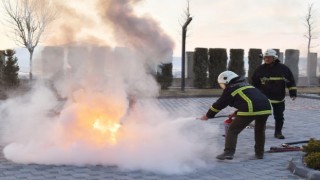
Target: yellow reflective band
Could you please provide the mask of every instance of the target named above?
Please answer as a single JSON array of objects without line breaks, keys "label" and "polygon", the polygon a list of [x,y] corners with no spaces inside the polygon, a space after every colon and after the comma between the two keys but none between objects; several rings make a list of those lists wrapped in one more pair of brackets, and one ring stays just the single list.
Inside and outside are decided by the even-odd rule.
[{"label": "yellow reflective band", "polygon": [[272,111],[270,110],[263,110],[265,111],[250,112],[239,112],[238,110],[237,115],[242,116],[248,116],[263,115],[268,115],[272,114]]},{"label": "yellow reflective band", "polygon": [[280,77],[270,77],[269,80],[284,80],[286,78]]},{"label": "yellow reflective band", "polygon": [[237,94],[239,94],[243,100],[244,99],[247,103],[248,107],[248,111],[251,112],[253,112],[253,107],[252,102],[243,92],[243,90],[250,88],[255,88],[252,86],[244,86],[246,87],[242,87],[238,89],[231,93],[233,94],[230,95],[235,96]]},{"label": "yellow reflective band", "polygon": [[240,92],[241,92],[246,89],[251,88],[255,88],[252,86],[246,86],[239,88],[230,94],[233,96],[234,96]]},{"label": "yellow reflective band", "polygon": [[247,102],[248,106],[248,111],[251,112],[253,111],[253,107],[252,102],[243,92],[239,92],[239,95]]},{"label": "yellow reflective band", "polygon": [[268,77],[262,77],[264,78],[260,78],[261,85],[262,84],[266,84],[266,82],[271,81],[280,81],[278,80],[283,81],[281,80],[285,81],[287,80],[283,77],[272,77],[266,78]]},{"label": "yellow reflective band", "polygon": [[291,88],[287,88],[290,90],[297,90],[297,87],[289,87]]},{"label": "yellow reflective band", "polygon": [[221,110],[216,109],[211,106],[210,109],[211,111],[215,112],[219,112]]},{"label": "yellow reflective band", "polygon": [[284,99],[280,101],[278,100],[269,100],[270,102],[275,104],[276,103],[280,103],[285,101],[285,99]]}]

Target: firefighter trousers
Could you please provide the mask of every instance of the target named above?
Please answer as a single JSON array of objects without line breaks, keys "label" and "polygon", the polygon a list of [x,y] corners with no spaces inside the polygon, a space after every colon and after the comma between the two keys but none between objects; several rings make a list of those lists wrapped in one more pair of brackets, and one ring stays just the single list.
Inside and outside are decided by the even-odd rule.
[{"label": "firefighter trousers", "polygon": [[266,123],[269,115],[260,115],[258,116],[236,116],[236,118],[231,123],[226,136],[225,143],[225,147],[224,152],[227,154],[231,154],[232,156],[235,152],[237,143],[238,134],[244,129],[252,122],[255,121],[254,131],[255,141],[255,153],[259,155],[263,155],[264,151],[265,139],[265,135]]},{"label": "firefighter trousers", "polygon": [[284,116],[285,106],[285,102],[280,102],[282,103],[272,103],[273,113],[275,121],[275,134],[280,133],[281,135],[282,131],[282,130],[284,122]]}]

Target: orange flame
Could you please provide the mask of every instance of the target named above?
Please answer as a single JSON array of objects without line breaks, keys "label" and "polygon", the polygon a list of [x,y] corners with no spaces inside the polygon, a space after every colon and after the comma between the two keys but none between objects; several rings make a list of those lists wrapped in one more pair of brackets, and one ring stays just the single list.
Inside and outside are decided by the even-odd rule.
[{"label": "orange flame", "polygon": [[100,146],[111,145],[117,143],[123,134],[122,134],[120,121],[126,113],[127,108],[125,102],[120,99],[113,99],[113,97],[107,97],[103,94],[99,93],[87,93],[84,91],[77,91],[74,95],[75,102],[68,106],[69,107],[65,110],[66,120],[63,127],[65,131],[64,139],[67,144],[72,144],[73,142],[86,143],[90,144],[93,146]]},{"label": "orange flame", "polygon": [[87,106],[82,104],[78,104],[77,108],[73,109],[75,114],[70,120],[65,123],[63,127],[65,131],[64,139],[67,144],[71,145],[72,142],[84,142],[90,144],[94,146],[102,146],[115,144],[119,139],[121,135],[121,126],[120,121],[121,115],[115,111],[111,112],[112,111],[106,111],[101,108],[94,107],[90,108]]},{"label": "orange flame", "polygon": [[97,130],[103,134],[107,134],[109,137],[110,142],[114,144],[115,142],[116,144],[116,139],[117,133],[119,129],[122,126],[118,123],[115,123],[111,121],[103,120],[99,118],[97,118],[94,122],[92,126],[93,126],[93,128]]}]

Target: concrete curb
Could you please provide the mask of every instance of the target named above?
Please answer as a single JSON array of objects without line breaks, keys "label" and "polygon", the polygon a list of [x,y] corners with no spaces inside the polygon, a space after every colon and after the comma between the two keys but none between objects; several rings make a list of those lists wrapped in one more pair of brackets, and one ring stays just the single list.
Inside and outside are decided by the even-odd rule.
[{"label": "concrete curb", "polygon": [[306,167],[303,162],[303,156],[299,156],[297,157],[291,158],[289,161],[288,168],[292,173],[308,180],[319,180],[320,178],[320,171],[314,170]]}]

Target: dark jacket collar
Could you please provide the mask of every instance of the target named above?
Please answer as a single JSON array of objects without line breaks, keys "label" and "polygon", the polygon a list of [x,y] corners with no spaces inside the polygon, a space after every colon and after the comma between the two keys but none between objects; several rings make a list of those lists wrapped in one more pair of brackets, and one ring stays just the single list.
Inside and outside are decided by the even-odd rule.
[{"label": "dark jacket collar", "polygon": [[239,77],[232,79],[229,84],[226,85],[226,87],[233,87],[239,84],[246,83],[245,81],[245,77],[243,76],[239,76]]}]

